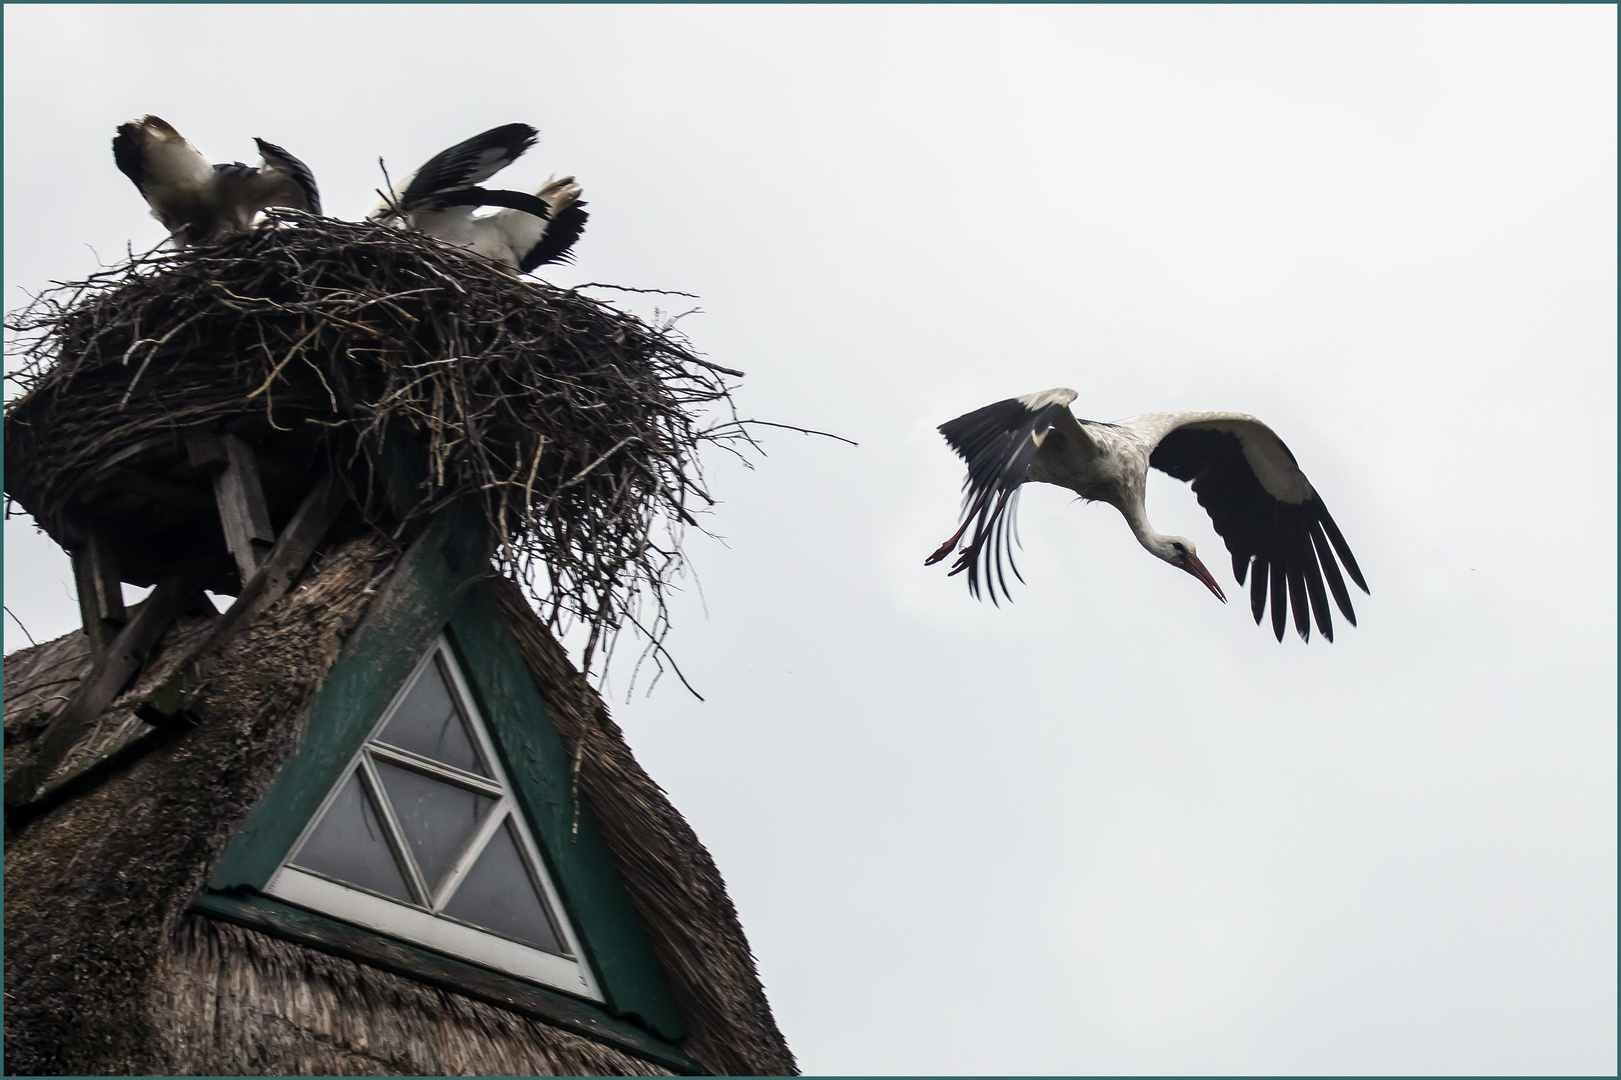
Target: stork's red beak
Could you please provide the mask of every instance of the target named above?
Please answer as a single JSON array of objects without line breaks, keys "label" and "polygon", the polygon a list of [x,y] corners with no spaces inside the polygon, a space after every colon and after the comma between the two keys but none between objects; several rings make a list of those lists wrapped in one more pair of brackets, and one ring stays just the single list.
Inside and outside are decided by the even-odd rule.
[{"label": "stork's red beak", "polygon": [[1220,586],[1211,573],[1197,556],[1190,551],[1185,556],[1186,562],[1181,567],[1200,581],[1220,600],[1225,603],[1226,598]]}]

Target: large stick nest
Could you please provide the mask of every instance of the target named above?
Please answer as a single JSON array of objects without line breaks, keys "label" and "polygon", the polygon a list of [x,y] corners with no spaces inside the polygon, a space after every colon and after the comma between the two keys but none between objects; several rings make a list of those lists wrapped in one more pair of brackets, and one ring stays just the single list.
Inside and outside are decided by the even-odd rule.
[{"label": "large stick nest", "polygon": [[492,263],[427,237],[376,226],[275,211],[271,222],[249,234],[185,251],[136,255],[83,281],[57,285],[7,320],[11,350],[25,361],[13,379],[25,392],[6,407],[7,492],[60,540],[86,478],[162,434],[235,429],[248,417],[275,433],[298,432],[347,476],[405,445],[427,470],[409,498],[386,509],[373,483],[355,485],[369,520],[396,536],[460,495],[478,497],[498,543],[497,568],[524,583],[555,630],[589,626],[585,665],[624,628],[634,628],[659,656],[668,627],[666,596],[682,569],[681,532],[711,500],[704,489],[698,451],[704,442],[748,440],[732,408],[726,370],[698,358],[671,325],[653,326],[586,295],[514,276]]}]

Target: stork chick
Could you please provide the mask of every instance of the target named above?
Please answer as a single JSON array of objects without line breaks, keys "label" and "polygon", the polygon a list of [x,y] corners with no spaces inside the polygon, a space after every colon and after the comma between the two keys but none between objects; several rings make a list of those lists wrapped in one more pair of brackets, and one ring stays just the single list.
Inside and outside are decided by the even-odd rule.
[{"label": "stork chick", "polygon": [[256,214],[270,206],[291,207],[319,215],[322,207],[314,175],[304,163],[277,145],[255,137],[262,163],[256,168],[239,162],[212,165],[168,123],[152,114],[119,126],[112,143],[116,165],[134,183],[147,202],[153,215],[166,227],[175,243],[184,246],[251,229]]},{"label": "stork chick", "polygon": [[[524,154],[536,141],[538,133],[531,125],[516,123],[496,127],[438,153],[404,181],[368,217],[381,223],[397,220],[450,244],[468,249],[523,274],[548,263],[566,262],[589,217],[574,177],[548,180],[535,194],[477,186]],[[495,206],[504,208],[490,215],[474,216],[475,208]]]}]

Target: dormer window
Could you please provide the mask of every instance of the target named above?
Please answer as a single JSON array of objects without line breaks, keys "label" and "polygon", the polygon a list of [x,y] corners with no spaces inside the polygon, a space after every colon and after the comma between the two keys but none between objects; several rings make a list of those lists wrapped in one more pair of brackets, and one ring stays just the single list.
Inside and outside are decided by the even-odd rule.
[{"label": "dormer window", "polygon": [[448,641],[441,635],[399,691],[264,890],[283,900],[598,1001],[604,998],[592,973]]}]

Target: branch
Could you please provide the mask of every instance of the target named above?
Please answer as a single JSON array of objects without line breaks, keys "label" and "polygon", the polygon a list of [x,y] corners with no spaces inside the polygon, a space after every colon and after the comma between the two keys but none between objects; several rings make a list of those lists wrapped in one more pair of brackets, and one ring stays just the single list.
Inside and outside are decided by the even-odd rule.
[{"label": "branch", "polygon": [[705,434],[723,430],[734,427],[745,427],[749,425],[766,426],[796,431],[809,435],[815,435],[825,437],[846,443],[852,446],[860,446],[856,441],[834,434],[787,424],[750,419],[733,421],[707,430]]},{"label": "branch", "polygon": [[588,282],[573,286],[575,290],[586,288],[600,288],[611,289],[624,292],[650,294],[671,295],[697,299],[699,295],[679,291],[649,288],[639,288],[625,287],[606,283]]}]

